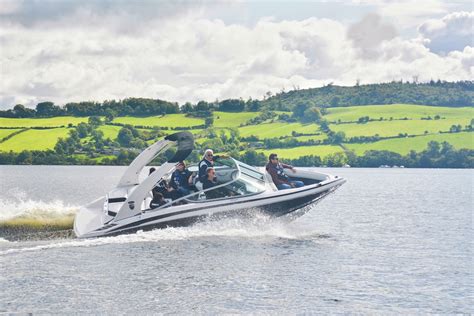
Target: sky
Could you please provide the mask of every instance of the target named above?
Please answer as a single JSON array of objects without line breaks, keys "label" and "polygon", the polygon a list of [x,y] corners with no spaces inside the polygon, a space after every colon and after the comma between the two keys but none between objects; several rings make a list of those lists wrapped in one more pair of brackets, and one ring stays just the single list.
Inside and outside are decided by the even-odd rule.
[{"label": "sky", "polygon": [[352,86],[357,82],[363,84],[416,79],[421,82],[432,80],[474,80],[473,1],[409,0],[285,1],[260,0],[256,1],[229,0],[215,1],[96,0],[0,0],[0,109],[12,108],[16,103],[34,107],[38,102],[51,101],[63,106],[67,102],[117,100],[129,97],[155,98],[179,103],[222,100],[230,98],[261,99],[266,95],[297,89],[319,87],[329,84]]}]

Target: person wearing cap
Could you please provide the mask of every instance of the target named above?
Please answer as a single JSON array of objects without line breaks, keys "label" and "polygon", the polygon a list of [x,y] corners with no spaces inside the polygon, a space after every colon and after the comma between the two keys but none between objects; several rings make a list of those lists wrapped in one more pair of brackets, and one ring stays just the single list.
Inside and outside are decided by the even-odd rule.
[{"label": "person wearing cap", "polygon": [[287,189],[296,188],[304,186],[304,183],[301,181],[290,181],[290,178],[285,174],[284,169],[289,169],[295,172],[295,170],[293,166],[285,164],[280,162],[276,154],[272,153],[269,157],[269,161],[266,166],[266,170],[271,176],[274,183],[279,190]]},{"label": "person wearing cap", "polygon": [[184,162],[180,161],[177,165],[175,170],[172,174],[170,183],[170,187],[176,191],[180,196],[180,197],[185,196],[191,193],[192,177],[192,173],[188,170],[187,170]]}]

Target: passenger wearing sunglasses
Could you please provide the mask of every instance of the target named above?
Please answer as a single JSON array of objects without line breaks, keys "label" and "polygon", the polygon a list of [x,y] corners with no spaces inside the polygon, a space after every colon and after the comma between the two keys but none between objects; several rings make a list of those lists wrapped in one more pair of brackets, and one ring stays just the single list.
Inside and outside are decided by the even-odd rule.
[{"label": "passenger wearing sunglasses", "polygon": [[207,171],[206,173],[207,168],[212,167],[214,167],[214,162],[216,159],[229,157],[224,155],[220,156],[216,155],[213,154],[213,150],[209,149],[206,149],[203,156],[202,160],[199,162],[198,166],[199,170],[198,174],[198,178],[201,183],[204,183],[207,177]]},{"label": "passenger wearing sunglasses", "polygon": [[269,161],[266,166],[266,170],[271,176],[274,183],[279,190],[287,189],[296,188],[304,186],[304,183],[301,181],[291,181],[289,177],[285,174],[284,169],[289,169],[295,172],[295,170],[293,166],[285,164],[280,162],[276,154],[272,153],[269,157]]}]

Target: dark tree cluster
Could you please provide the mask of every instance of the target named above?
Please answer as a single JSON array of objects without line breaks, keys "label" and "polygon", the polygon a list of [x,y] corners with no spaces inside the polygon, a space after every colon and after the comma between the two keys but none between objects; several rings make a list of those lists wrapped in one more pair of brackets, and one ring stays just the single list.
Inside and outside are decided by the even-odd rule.
[{"label": "dark tree cluster", "polygon": [[250,100],[244,101],[241,99],[225,99],[227,100],[211,102],[201,101],[194,105],[188,102],[181,106],[181,112],[189,114],[191,116],[204,118],[212,116],[212,111],[233,112],[240,112],[247,111],[254,112],[262,110],[262,106],[261,101],[249,99]]},{"label": "dark tree cluster", "polygon": [[447,82],[438,80],[427,83],[392,82],[386,83],[362,85],[358,85],[351,87],[347,87],[328,85],[324,87],[299,90],[294,90],[287,92],[282,92],[262,101],[262,106],[271,109],[276,110],[291,111],[300,104],[310,104],[313,106],[321,108],[362,105],[391,104],[399,103],[441,106],[461,107],[474,106],[474,81]]},{"label": "dark tree cluster", "polygon": [[326,114],[326,110],[316,106],[314,104],[310,99],[306,102],[301,101],[295,104],[293,108],[292,118],[301,122],[306,123],[319,122],[322,118],[322,114]]},{"label": "dark tree cluster", "polygon": [[464,149],[455,150],[451,144],[445,142],[441,143],[434,141],[428,143],[427,148],[421,152],[412,151],[408,154],[404,156],[390,151],[376,151],[372,150],[365,152],[363,156],[355,157],[349,160],[349,164],[359,167],[378,167],[382,165],[393,165],[417,168],[474,168],[474,150]]},{"label": "dark tree cluster", "polygon": [[269,149],[284,148],[291,148],[299,146],[309,146],[321,144],[321,141],[317,140],[314,140],[300,141],[294,138],[287,138],[282,140],[277,138],[268,138],[263,140],[263,148]]},{"label": "dark tree cluster", "polygon": [[278,118],[278,116],[275,112],[266,110],[265,110],[257,116],[253,118],[248,120],[246,123],[241,125],[241,126],[250,125],[256,125],[264,122],[268,120],[272,120]]},{"label": "dark tree cluster", "polygon": [[137,98],[129,98],[119,101],[104,101],[103,103],[95,102],[77,102],[68,103],[61,107],[51,102],[42,102],[37,104],[35,109],[30,109],[20,104],[16,105],[10,110],[0,111],[0,117],[20,118],[31,117],[77,116],[105,116],[110,122],[116,116],[143,116],[162,115],[174,113],[179,113],[179,107],[177,103],[173,103],[157,99]]}]

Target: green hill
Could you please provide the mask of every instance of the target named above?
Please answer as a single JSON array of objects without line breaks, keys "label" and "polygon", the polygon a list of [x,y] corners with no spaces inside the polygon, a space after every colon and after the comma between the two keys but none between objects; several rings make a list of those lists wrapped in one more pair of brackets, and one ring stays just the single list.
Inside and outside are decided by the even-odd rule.
[{"label": "green hill", "polygon": [[335,86],[331,84],[321,88],[302,89],[298,89],[287,92],[281,92],[267,99],[262,102],[264,106],[274,109],[285,110],[291,110],[296,105],[300,103],[310,103],[315,106],[322,107],[339,107],[359,105],[404,104],[411,104],[437,106],[459,107],[474,106],[474,81],[450,82],[432,81],[428,83],[392,82],[388,83],[361,85],[350,87]]},{"label": "green hill", "polygon": [[[47,118],[0,118],[0,154],[10,152],[17,153],[34,150],[44,151],[53,150],[72,159],[67,162],[81,161],[85,163],[126,163],[132,159],[138,150],[167,134],[173,133],[179,130],[189,130],[195,135],[198,146],[214,148],[218,151],[226,151],[249,158],[245,155],[248,150],[255,149],[256,154],[267,155],[271,152],[276,152],[283,158],[299,161],[306,156],[317,156],[321,158],[320,162],[330,164],[334,156],[338,161],[335,166],[349,159],[353,153],[362,158],[368,150],[389,151],[395,154],[407,155],[412,150],[419,153],[423,152],[431,141],[450,143],[455,149],[474,150],[472,125],[474,114],[474,107],[440,107],[404,104],[392,105],[380,105],[328,108],[321,120],[303,123],[294,120],[289,112],[279,112],[269,115],[262,112],[228,112],[216,111],[212,113],[213,121],[205,129],[203,124],[209,124],[204,118],[191,116],[187,114],[169,114],[157,116],[138,117],[128,116],[114,118],[110,123],[105,123],[105,118],[95,119],[97,126],[85,123],[95,121],[86,117],[73,117],[63,116]],[[309,165],[318,161],[309,159],[302,163]],[[19,161],[17,157],[11,156],[8,161]],[[60,147],[56,145],[61,137],[64,141]],[[55,157],[54,164],[64,161]],[[197,159],[200,153],[196,152],[192,159]],[[266,158],[260,155],[258,164]],[[40,161],[49,161],[47,156]],[[349,157],[342,160],[340,155]],[[35,161],[33,156],[27,161]],[[135,127],[123,127],[128,124]],[[328,122],[323,126],[322,121]],[[47,154],[54,155],[54,151]],[[131,154],[126,153],[131,149]]]},{"label": "green hill", "polygon": [[44,127],[48,128],[59,127],[67,127],[70,123],[73,127],[82,122],[87,122],[89,117],[81,117],[59,116],[61,117],[41,118],[6,118],[0,117],[0,128],[11,128],[18,127],[22,128],[25,127],[29,128],[36,127]]},{"label": "green hill", "polygon": [[463,132],[461,133],[439,134],[402,138],[390,139],[364,144],[345,144],[344,146],[351,150],[353,150],[356,154],[361,155],[366,151],[371,150],[386,150],[398,153],[403,155],[407,154],[412,150],[419,152],[427,147],[428,143],[431,141],[435,141],[440,143],[447,142],[451,144],[454,148],[461,149],[461,148],[474,149],[474,132]]},{"label": "green hill", "polygon": [[24,150],[40,150],[53,149],[56,143],[60,137],[66,138],[68,134],[68,128],[52,128],[50,129],[44,129],[38,130],[32,129],[22,132],[7,140],[0,143],[0,151],[7,151],[20,152]]},{"label": "green hill", "polygon": [[414,106],[411,104],[394,104],[392,105],[379,105],[357,106],[330,108],[327,110],[328,114],[324,117],[330,122],[338,122],[339,120],[343,122],[356,122],[361,117],[368,116],[373,119],[377,120],[381,118],[386,120],[407,118],[420,120],[419,119],[431,117],[433,120],[438,114],[441,118],[452,119],[459,119],[474,118],[474,107],[468,107],[454,108],[442,107],[426,106],[420,105]]}]

